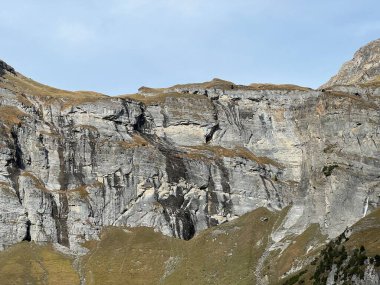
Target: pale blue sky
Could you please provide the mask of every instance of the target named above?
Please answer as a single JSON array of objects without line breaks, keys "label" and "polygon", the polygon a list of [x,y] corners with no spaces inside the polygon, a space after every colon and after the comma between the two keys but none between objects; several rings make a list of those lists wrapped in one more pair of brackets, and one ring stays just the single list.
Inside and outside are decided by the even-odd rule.
[{"label": "pale blue sky", "polygon": [[14,0],[10,1],[0,0],[0,57],[25,75],[43,83],[68,90],[91,90],[113,95],[135,92],[139,86],[164,87],[179,83],[202,82],[216,77],[244,84],[255,82],[290,83],[317,88],[336,72],[343,62],[349,60],[357,49],[368,42],[380,37],[380,0],[374,0],[197,0],[64,0]]}]

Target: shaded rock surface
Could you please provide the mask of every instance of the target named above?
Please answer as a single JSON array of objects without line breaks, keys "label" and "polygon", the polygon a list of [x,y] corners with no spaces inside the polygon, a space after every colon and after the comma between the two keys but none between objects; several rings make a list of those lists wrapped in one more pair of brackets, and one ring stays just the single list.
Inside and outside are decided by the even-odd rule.
[{"label": "shaded rock surface", "polygon": [[380,200],[379,112],[380,90],[377,86],[359,86],[331,87],[322,92],[295,86],[258,85],[242,86],[218,79],[200,84],[179,85],[164,89],[142,88],[139,94],[117,97],[108,97],[92,92],[78,93],[59,90],[39,84],[2,67],[3,72],[0,84],[0,224],[0,243],[3,248],[23,240],[58,243],[78,253],[86,251],[81,245],[85,241],[98,239],[100,231],[104,226],[148,226],[167,235],[189,240],[202,230],[231,220],[262,206],[274,212],[290,206],[287,217],[271,236],[273,242],[280,242],[286,235],[302,233],[311,223],[318,223],[323,233],[333,237],[379,206]]},{"label": "shaded rock surface", "polygon": [[16,73],[16,72],[13,67],[9,66],[8,64],[1,60],[0,61],[0,76],[2,76],[7,72],[9,72],[15,75]]}]

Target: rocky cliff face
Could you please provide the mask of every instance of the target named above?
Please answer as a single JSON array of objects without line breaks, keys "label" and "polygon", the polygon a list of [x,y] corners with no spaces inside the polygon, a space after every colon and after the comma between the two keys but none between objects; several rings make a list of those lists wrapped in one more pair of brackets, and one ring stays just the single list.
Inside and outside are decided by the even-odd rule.
[{"label": "rocky cliff face", "polygon": [[322,88],[328,87],[336,85],[348,85],[361,84],[371,82],[380,82],[380,39],[371,42],[357,51],[354,56],[353,59],[345,63],[339,71],[338,74],[331,78]]},{"label": "rocky cliff face", "polygon": [[202,230],[234,219],[261,206],[276,212],[290,205],[287,216],[270,238],[279,244],[285,235],[302,233],[311,223],[318,223],[323,233],[333,237],[379,206],[380,189],[379,128],[380,89],[376,85],[331,87],[321,91],[289,85],[260,85],[242,86],[217,79],[206,83],[182,85],[164,89],[141,88],[138,94],[116,97],[109,97],[89,92],[71,92],[59,90],[36,83],[17,73],[5,63],[1,63],[0,100],[0,132],[1,136],[0,163],[0,243],[3,248],[23,240],[58,243],[78,253],[85,251],[81,244],[89,240],[98,239],[100,231],[104,226],[148,226],[167,235],[189,240]]}]

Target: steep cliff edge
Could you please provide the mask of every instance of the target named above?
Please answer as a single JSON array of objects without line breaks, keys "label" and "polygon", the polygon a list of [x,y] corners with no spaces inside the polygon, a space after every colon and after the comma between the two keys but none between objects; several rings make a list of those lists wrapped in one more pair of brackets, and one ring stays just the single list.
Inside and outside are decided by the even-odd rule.
[{"label": "steep cliff edge", "polygon": [[0,133],[1,137],[0,162],[0,241],[2,249],[23,240],[61,244],[76,253],[85,253],[84,242],[98,239],[101,229],[107,226],[148,226],[167,235],[189,240],[204,229],[236,219],[244,214],[263,207],[274,212],[289,209],[281,224],[270,234],[271,246],[288,246],[283,242],[286,236],[302,234],[311,224],[318,224],[322,233],[332,238],[379,206],[380,184],[379,127],[380,89],[376,85],[330,87],[320,91],[289,85],[259,85],[242,86],[218,79],[206,83],[178,85],[163,89],[141,88],[138,94],[112,97],[92,92],[72,92],[55,89],[35,82],[14,71],[9,65],[1,63],[0,98]]}]

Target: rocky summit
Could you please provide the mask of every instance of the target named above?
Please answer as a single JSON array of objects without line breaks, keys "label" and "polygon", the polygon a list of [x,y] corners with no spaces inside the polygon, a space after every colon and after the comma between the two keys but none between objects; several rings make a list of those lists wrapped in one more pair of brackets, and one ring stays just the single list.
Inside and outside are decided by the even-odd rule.
[{"label": "rocky summit", "polygon": [[292,85],[253,84],[245,86],[219,79],[202,83],[177,85],[167,88],[140,87],[139,93],[113,97],[93,92],[70,92],[43,85],[23,76],[5,62],[0,61],[0,246],[0,275],[9,277],[9,284],[379,284],[380,260],[380,222],[379,218],[380,194],[380,38],[360,49],[351,61],[343,65],[340,72],[318,90]]},{"label": "rocky summit", "polygon": [[327,87],[335,85],[350,85],[367,83],[372,84],[376,83],[380,84],[380,39],[377,39],[358,50],[355,54],[352,60],[349,61],[344,64],[338,73],[338,74],[331,78],[323,87]]}]

